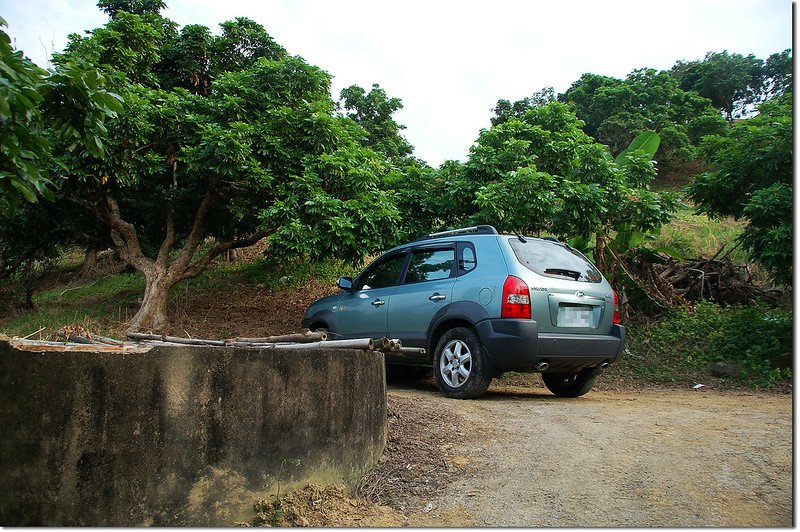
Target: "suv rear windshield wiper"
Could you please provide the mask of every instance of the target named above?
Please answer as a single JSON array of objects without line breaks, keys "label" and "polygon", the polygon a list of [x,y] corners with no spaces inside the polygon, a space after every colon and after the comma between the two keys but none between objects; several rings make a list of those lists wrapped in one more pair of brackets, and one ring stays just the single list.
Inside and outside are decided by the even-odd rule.
[{"label": "suv rear windshield wiper", "polygon": [[544,270],[544,274],[549,274],[570,277],[574,280],[578,280],[581,274],[577,271],[565,269],[555,268],[548,268]]}]

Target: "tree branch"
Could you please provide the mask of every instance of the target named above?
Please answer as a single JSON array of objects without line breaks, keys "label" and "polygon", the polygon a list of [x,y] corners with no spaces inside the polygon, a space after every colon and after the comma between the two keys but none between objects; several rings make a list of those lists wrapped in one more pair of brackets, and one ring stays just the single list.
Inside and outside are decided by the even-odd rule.
[{"label": "tree branch", "polygon": [[114,198],[109,197],[105,197],[104,200],[95,204],[95,209],[102,221],[108,225],[112,230],[112,239],[118,247],[125,260],[140,271],[144,272],[151,269],[153,261],[144,255],[141,248],[137,233],[134,227],[131,223],[124,221],[121,217],[118,204]]},{"label": "tree branch", "polygon": [[169,266],[170,274],[182,278],[182,273],[188,266],[194,253],[199,245],[201,239],[205,231],[206,219],[212,205],[212,201],[215,196],[211,189],[208,189],[196,213],[191,231],[184,244],[176,260]]},{"label": "tree branch", "polygon": [[171,203],[168,208],[165,238],[160,248],[157,256],[156,263],[159,268],[166,268],[168,259],[173,246],[175,239],[174,210]]},{"label": "tree branch", "polygon": [[187,266],[180,275],[179,280],[184,280],[196,277],[205,270],[214,259],[226,251],[232,249],[251,246],[272,233],[272,229],[265,229],[254,234],[249,237],[228,242],[222,242],[207,252],[205,255],[195,262]]}]

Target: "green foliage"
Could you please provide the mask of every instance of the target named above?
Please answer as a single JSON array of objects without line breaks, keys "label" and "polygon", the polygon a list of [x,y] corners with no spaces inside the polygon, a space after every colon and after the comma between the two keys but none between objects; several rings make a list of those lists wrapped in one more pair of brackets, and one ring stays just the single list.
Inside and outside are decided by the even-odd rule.
[{"label": "green foliage", "polygon": [[400,98],[389,98],[385,91],[378,84],[374,84],[368,94],[363,88],[355,85],[342,89],[339,104],[347,116],[363,127],[367,134],[365,145],[392,159],[409,156],[412,151],[412,147],[399,133],[405,127],[397,124],[391,116],[403,107]]},{"label": "green foliage", "polygon": [[784,94],[792,91],[793,81],[793,73],[792,50],[788,49],[782,52],[773,54],[768,57],[764,65],[765,87],[766,94],[770,97],[782,96]]},{"label": "green foliage", "polygon": [[159,81],[153,69],[160,60],[160,49],[174,32],[175,25],[158,15],[146,14],[141,15],[120,10],[104,27],[96,29],[90,35],[83,37],[77,34],[71,34],[69,43],[63,54],[54,54],[54,61],[58,64],[76,60],[84,61],[123,73],[130,82],[154,85]]},{"label": "green foliage", "polygon": [[653,159],[659,147],[661,140],[659,135],[654,131],[644,131],[632,140],[630,145],[619,153],[615,159],[615,163],[624,165],[628,163],[630,155],[635,151],[640,151],[649,159]]},{"label": "green foliage", "polygon": [[260,24],[246,17],[238,17],[231,21],[226,21],[220,24],[222,32],[220,36],[212,41],[212,51],[211,68],[214,75],[219,75],[224,72],[233,72],[245,70],[253,66],[261,58],[275,61],[279,61],[288,57],[286,50],[273,39]]},{"label": "green foliage", "polygon": [[750,250],[753,257],[771,273],[775,281],[784,285],[792,285],[792,254],[793,232],[792,221],[794,212],[793,205],[793,190],[791,185],[786,183],[774,183],[768,187],[755,191],[743,212],[749,223],[741,238],[745,247]]},{"label": "green foliage", "polygon": [[576,114],[585,124],[583,128],[586,133],[611,148],[612,153],[617,154],[632,142],[637,135],[646,130],[654,130],[661,138],[661,148],[658,158],[659,163],[673,166],[682,164],[694,158],[694,147],[702,135],[720,132],[724,127],[724,122],[708,100],[699,96],[695,93],[682,90],[675,79],[668,73],[645,68],[632,71],[625,80],[592,74],[584,74],[558,99],[571,104]]},{"label": "green foliage", "polygon": [[[67,149],[73,149],[77,146],[90,151],[98,157],[104,157],[103,135],[105,119],[114,117],[122,110],[120,97],[103,89],[105,79],[93,68],[81,63],[65,63],[52,72],[40,69],[20,52],[12,49],[8,35],[0,29],[0,121],[4,130],[0,140],[0,216],[19,196],[32,203],[40,196],[53,200],[52,183],[48,169],[52,162],[51,146],[48,136],[67,145]],[[0,18],[0,28],[5,26],[5,21]]]},{"label": "green foliage", "polygon": [[[49,157],[49,145],[42,132],[43,126],[40,105],[43,98],[38,89],[47,75],[46,71],[37,67],[19,51],[13,51],[7,34],[0,29],[0,117],[3,127],[0,149],[3,156],[0,160],[0,189],[3,200],[19,195],[31,202],[37,201],[37,193],[52,195],[47,186],[51,184],[44,169],[39,166],[38,161]],[[5,21],[0,19],[0,27],[5,26]]]},{"label": "green foliage", "polygon": [[710,377],[710,369],[717,361],[736,364],[740,370],[731,380],[749,386],[767,387],[782,379],[791,378],[789,370],[777,369],[774,358],[792,351],[792,315],[790,311],[753,307],[720,307],[712,303],[700,302],[693,311],[679,309],[660,322],[646,323],[635,322],[628,325],[629,350],[632,358],[626,362],[638,373],[658,382],[679,382],[684,383],[703,382]]},{"label": "green foliage", "polygon": [[[667,221],[678,204],[677,195],[656,193],[649,190],[649,183],[656,175],[648,153],[634,149],[622,157],[624,164],[616,164],[605,149],[582,131],[582,123],[563,103],[551,102],[529,108],[523,115],[497,121],[497,125],[481,132],[466,164],[449,163],[440,170],[449,185],[440,201],[443,217],[449,225],[491,223],[501,230],[524,233],[544,233],[567,238],[581,237],[586,242],[594,235],[626,230],[650,231]],[[595,239],[602,247],[605,238]]]},{"label": "green foliage", "polygon": [[531,96],[512,103],[508,100],[500,99],[493,110],[494,115],[491,119],[491,124],[495,126],[514,118],[520,118],[531,108],[546,105],[556,100],[555,93],[553,87],[544,87],[542,90],[534,92]]},{"label": "green foliage", "polygon": [[[679,61],[672,69],[673,76],[679,80],[680,86],[684,91],[693,91],[710,100],[714,106],[724,113],[729,121],[744,113],[747,105],[757,102],[764,92],[765,77],[764,72],[764,61],[751,54],[747,56],[726,51],[720,52],[708,52],[702,61],[683,62]],[[776,68],[781,61],[773,60],[773,64]]]},{"label": "green foliage", "polygon": [[161,10],[167,8],[166,3],[161,0],[100,0],[96,6],[111,17],[111,19],[115,19],[120,12],[125,12],[139,15],[152,14],[159,14]]},{"label": "green foliage", "polygon": [[734,125],[727,134],[706,137],[702,144],[702,152],[713,170],[697,176],[689,188],[689,194],[697,204],[699,211],[714,215],[724,215],[747,218],[748,224],[742,236],[743,241],[753,257],[769,270],[777,282],[788,284],[792,278],[792,213],[793,147],[792,93],[761,103],[758,116]]}]

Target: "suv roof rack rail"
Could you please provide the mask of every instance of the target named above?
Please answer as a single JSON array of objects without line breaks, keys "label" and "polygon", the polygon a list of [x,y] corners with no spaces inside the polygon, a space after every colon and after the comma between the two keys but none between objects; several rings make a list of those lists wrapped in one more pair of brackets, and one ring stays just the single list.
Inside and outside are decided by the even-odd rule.
[{"label": "suv roof rack rail", "polygon": [[421,239],[425,239],[436,238],[446,236],[452,236],[466,234],[498,234],[497,230],[492,225],[479,225],[477,226],[468,227],[438,232],[429,234]]}]

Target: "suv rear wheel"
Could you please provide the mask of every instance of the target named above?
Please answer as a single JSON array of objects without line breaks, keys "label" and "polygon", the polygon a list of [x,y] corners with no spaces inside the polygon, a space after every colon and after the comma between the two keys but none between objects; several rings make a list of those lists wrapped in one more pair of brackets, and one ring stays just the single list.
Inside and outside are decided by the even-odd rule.
[{"label": "suv rear wheel", "polygon": [[468,399],[477,398],[483,395],[491,383],[491,378],[485,375],[485,367],[479,338],[473,330],[465,327],[457,327],[447,331],[440,339],[435,350],[434,363],[434,372],[437,384],[442,392],[449,397],[461,399]]},{"label": "suv rear wheel", "polygon": [[589,392],[592,388],[601,371],[597,368],[587,368],[577,373],[542,373],[543,382],[549,390],[557,396],[562,397],[569,397],[573,398],[581,396]]}]

